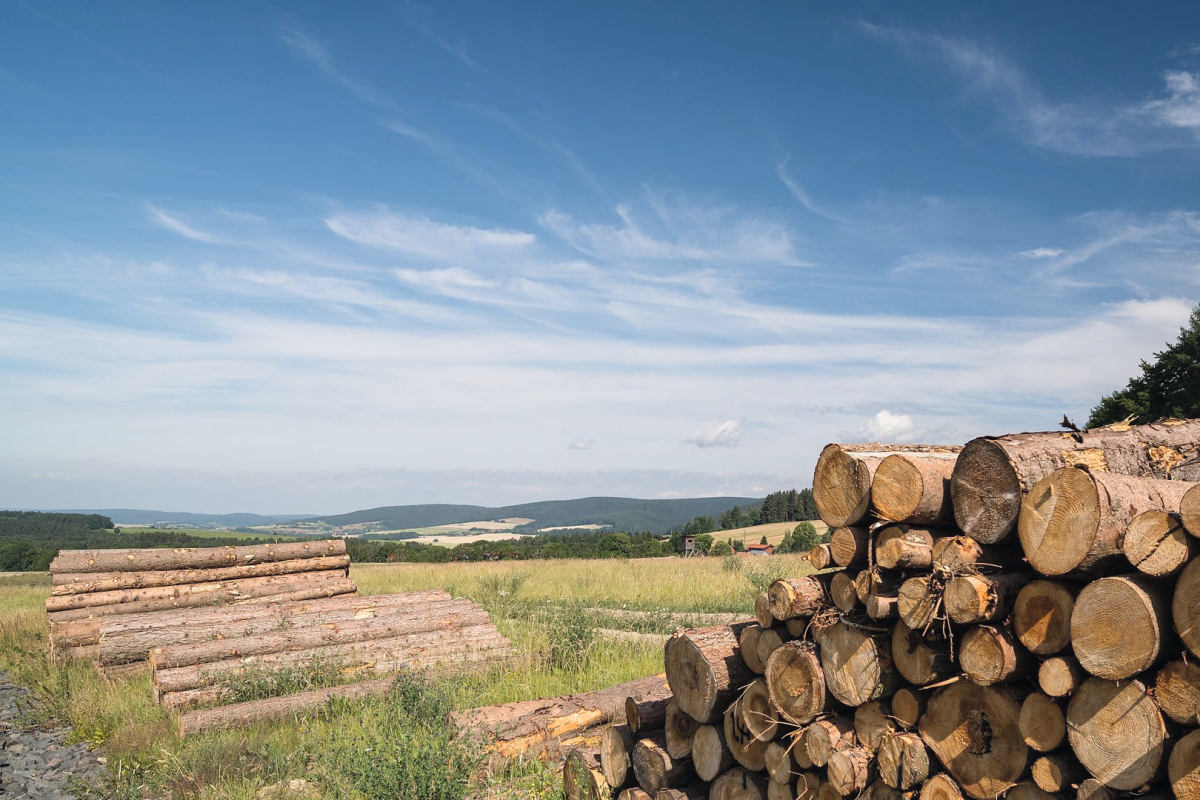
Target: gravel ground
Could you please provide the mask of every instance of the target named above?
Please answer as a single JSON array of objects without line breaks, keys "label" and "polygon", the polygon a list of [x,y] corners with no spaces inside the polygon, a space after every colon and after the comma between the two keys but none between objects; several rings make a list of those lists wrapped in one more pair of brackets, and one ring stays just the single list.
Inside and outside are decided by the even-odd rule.
[{"label": "gravel ground", "polygon": [[62,800],[83,796],[97,796],[92,792],[102,784],[105,768],[99,755],[91,752],[82,744],[66,745],[69,729],[51,729],[23,724],[22,720],[34,701],[27,689],[14,685],[5,673],[0,673],[0,800]]}]

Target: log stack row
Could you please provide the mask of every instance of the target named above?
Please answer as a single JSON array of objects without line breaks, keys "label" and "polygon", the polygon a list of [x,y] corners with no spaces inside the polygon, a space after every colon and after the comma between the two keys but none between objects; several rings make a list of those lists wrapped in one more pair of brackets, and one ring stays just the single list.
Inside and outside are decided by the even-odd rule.
[{"label": "log stack row", "polygon": [[573,752],[563,769],[568,797],[675,798],[927,800],[1200,798],[1200,488],[1196,457],[1200,449],[1200,421],[1170,420],[1150,425],[976,439],[963,447],[829,445],[821,454],[814,479],[814,498],[833,539],[809,559],[835,568],[820,574],[779,580],[755,601],[755,621],[675,632],[665,647],[666,674],[672,693],[660,731],[640,729],[632,718],[606,732],[599,752]]}]

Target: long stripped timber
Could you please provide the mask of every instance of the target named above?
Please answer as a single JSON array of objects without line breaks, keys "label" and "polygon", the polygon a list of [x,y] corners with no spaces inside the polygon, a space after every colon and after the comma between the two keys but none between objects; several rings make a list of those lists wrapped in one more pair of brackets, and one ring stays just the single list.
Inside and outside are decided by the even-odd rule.
[{"label": "long stripped timber", "polygon": [[334,555],[208,568],[126,572],[52,574],[52,596],[58,596],[119,590],[169,586],[308,572],[332,569],[348,569],[350,565],[349,554]]},{"label": "long stripped timber", "polygon": [[169,549],[161,548],[138,549],[62,550],[50,565],[50,573],[88,573],[160,570],[199,569],[324,556],[342,555],[346,553],[345,540],[336,539],[297,543]]}]

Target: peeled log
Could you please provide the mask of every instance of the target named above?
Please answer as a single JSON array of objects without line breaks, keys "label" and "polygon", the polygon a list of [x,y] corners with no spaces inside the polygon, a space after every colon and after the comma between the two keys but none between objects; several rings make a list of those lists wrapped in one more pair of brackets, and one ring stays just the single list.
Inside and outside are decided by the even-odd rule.
[{"label": "peeled log", "polygon": [[834,789],[844,796],[854,794],[865,788],[874,776],[875,761],[870,750],[858,746],[835,751],[830,757],[826,770],[827,779]]},{"label": "peeled log", "polygon": [[1175,743],[1169,760],[1168,775],[1176,798],[1193,798],[1200,797],[1200,730],[1194,730]]},{"label": "peeled log", "polygon": [[951,579],[946,585],[943,596],[945,608],[951,620],[960,624],[975,624],[1001,619],[1007,616],[1020,589],[1029,582],[1029,575],[1015,572],[990,576],[976,575],[959,576]]},{"label": "peeled log", "polygon": [[738,635],[751,622],[697,629],[682,629],[675,631],[665,645],[665,665],[668,682],[682,710],[701,723],[710,723],[720,719],[723,709],[732,701],[737,690],[753,678],[753,674],[746,666],[739,652]]},{"label": "peeled log", "polygon": [[1066,728],[1065,715],[1057,702],[1042,692],[1032,692],[1025,699],[1020,709],[1019,725],[1026,744],[1034,750],[1044,753],[1051,752],[1060,748],[1066,739]]},{"label": "peeled log", "polygon": [[820,582],[810,577],[778,579],[770,585],[768,592],[772,615],[778,620],[784,620],[811,615],[822,609],[825,604],[824,590]]},{"label": "peeled log", "polygon": [[767,742],[758,740],[746,725],[740,699],[729,706],[724,716],[724,732],[727,745],[735,760],[743,767],[752,772],[759,772],[765,769],[765,753]]},{"label": "peeled log", "polygon": [[822,669],[817,646],[811,642],[791,641],[784,644],[773,653],[767,664],[765,679],[772,703],[784,719],[799,725],[807,724],[825,709],[829,700],[824,673]]},{"label": "peeled log", "polygon": [[830,580],[829,593],[834,606],[844,613],[850,613],[859,603],[855,589],[854,580],[856,576],[844,571],[840,571],[833,574]]},{"label": "peeled log", "polygon": [[1160,662],[1165,654],[1164,645],[1171,642],[1169,586],[1160,585],[1142,574],[1100,579],[1086,586],[1077,597],[1072,614],[1071,626],[1072,648],[1081,666],[1093,675],[1111,680],[1127,678],[1144,671]]},{"label": "peeled log", "polygon": [[830,545],[826,543],[820,543],[813,546],[808,553],[808,559],[814,570],[819,571],[829,568],[832,562],[832,555]]},{"label": "peeled log", "polygon": [[664,729],[664,745],[667,751],[673,758],[682,759],[690,755],[693,744],[694,736],[701,724],[681,709],[676,698],[672,698],[667,702]]},{"label": "peeled log", "polygon": [[1200,559],[1195,559],[1187,566],[1177,580],[1172,603],[1172,612],[1175,629],[1185,645],[1193,655],[1200,656]]},{"label": "peeled log", "polygon": [[900,619],[912,630],[924,630],[932,624],[942,603],[944,583],[941,578],[921,576],[907,579],[899,586],[897,606]]},{"label": "peeled log", "polygon": [[1027,768],[1028,752],[1019,728],[1019,706],[1007,692],[1000,688],[979,686],[967,681],[959,681],[940,690],[931,697],[918,727],[922,738],[966,793],[977,800],[995,800],[1017,781]]},{"label": "peeled log", "polygon": [[906,525],[893,524],[885,527],[879,531],[875,543],[875,561],[881,568],[893,570],[927,570],[931,568],[934,533],[930,529]]},{"label": "peeled log", "polygon": [[1159,710],[1140,681],[1112,681],[1091,677],[1076,691],[1068,706],[1066,717],[1071,748],[1086,769],[1109,788],[1129,791],[1151,782],[1158,774],[1163,763],[1166,738],[1165,723]]},{"label": "peeled log", "polygon": [[867,517],[871,503],[871,483],[877,468],[886,457],[894,453],[906,454],[915,459],[936,458],[944,459],[962,450],[955,446],[876,444],[829,444],[822,450],[816,466],[813,482],[814,501],[821,519],[832,528],[854,525]]},{"label": "peeled log", "polygon": [[162,570],[135,572],[84,573],[52,574],[52,596],[60,596],[128,589],[151,588],[289,574],[335,569],[349,569],[350,556],[342,554],[204,569]]},{"label": "peeled log", "polygon": [[874,699],[889,697],[899,686],[900,680],[893,668],[889,642],[884,638],[871,636],[841,620],[816,635],[826,684],[833,696],[849,706],[857,706]]},{"label": "peeled log", "polygon": [[1176,481],[1133,477],[1102,472],[1089,473],[1077,468],[1068,467],[1054,471],[1034,485],[1022,502],[1018,528],[1021,543],[1027,559],[1033,568],[1046,575],[1054,576],[1074,572],[1099,572],[1124,562],[1123,542],[1125,532],[1134,517],[1145,511],[1156,510],[1177,511],[1182,497],[1192,484]]},{"label": "peeled log", "polygon": [[703,725],[697,729],[692,745],[692,757],[695,770],[700,779],[709,783],[720,774],[733,766],[734,758],[726,743],[723,726]]},{"label": "peeled log", "polygon": [[841,567],[857,566],[866,564],[871,538],[870,529],[864,526],[847,527],[843,526],[833,530],[830,541],[831,555],[834,563]]},{"label": "peeled log", "polygon": [[1055,656],[1042,662],[1038,671],[1038,683],[1040,687],[1048,696],[1058,698],[1065,697],[1075,692],[1087,678],[1087,674],[1073,657],[1065,656]]},{"label": "peeled log", "polygon": [[1155,687],[1155,699],[1163,713],[1176,722],[1192,727],[1200,724],[1200,667],[1195,662],[1181,661],[1170,662],[1160,670],[1157,676]]},{"label": "peeled log", "polygon": [[62,550],[50,565],[50,573],[83,573],[194,569],[222,567],[323,556],[335,556],[346,554],[345,540],[338,539],[307,542],[258,545],[168,549],[164,548],[87,550]]},{"label": "peeled log", "polygon": [[956,672],[957,668],[948,643],[944,640],[932,638],[910,628],[902,620],[897,622],[892,633],[891,650],[893,663],[904,679],[915,686],[926,686],[942,681]]},{"label": "peeled log", "polygon": [[815,721],[804,730],[803,741],[797,744],[805,749],[812,764],[817,767],[825,766],[833,752],[839,749],[858,745],[852,719],[841,716],[831,716]]},{"label": "peeled log", "polygon": [[1032,658],[1026,650],[1020,646],[1005,628],[996,626],[976,626],[969,629],[962,637],[959,652],[960,665],[968,678],[975,683],[986,686],[998,683],[1004,683],[1030,672]]},{"label": "peeled log", "polygon": [[599,753],[595,750],[581,750],[573,748],[568,752],[563,765],[563,793],[567,800],[609,800],[613,789],[607,785],[599,765]]},{"label": "peeled log", "polygon": [[772,705],[766,683],[760,679],[751,683],[744,691],[739,701],[739,705],[745,726],[759,741],[768,742],[773,740],[778,730],[778,714]]},{"label": "peeled log", "polygon": [[922,784],[928,776],[930,768],[930,760],[928,751],[918,735],[907,733],[898,733],[885,738],[878,749],[877,754],[879,777],[890,787],[902,790],[907,790]]},{"label": "peeled log", "polygon": [[963,800],[963,793],[957,783],[949,776],[944,773],[939,773],[926,781],[921,790],[920,800]]},{"label": "peeled log", "polygon": [[876,469],[871,486],[871,500],[880,519],[926,525],[943,524],[952,520],[953,514],[950,490],[950,481],[957,455],[948,453],[943,457],[924,456],[917,459],[896,453],[884,459]]},{"label": "peeled log", "polygon": [[1142,573],[1156,577],[1168,577],[1177,574],[1200,550],[1200,542],[1186,533],[1178,515],[1158,510],[1141,512],[1131,521],[1125,533],[1123,548],[1130,563]]},{"label": "peeled log", "polygon": [[768,782],[764,775],[755,774],[738,768],[734,768],[720,775],[710,786],[709,800],[767,800]]},{"label": "peeled log", "polygon": [[632,776],[632,765],[631,754],[636,740],[628,725],[609,725],[602,734],[599,749],[599,759],[605,780],[612,789],[623,788]]},{"label": "peeled log", "polygon": [[1012,622],[1014,633],[1025,648],[1037,656],[1049,656],[1060,652],[1070,644],[1070,620],[1076,592],[1065,584],[1046,580],[1039,580],[1026,584],[1019,592],[1013,607]]},{"label": "peeled log", "polygon": [[638,740],[632,749],[632,765],[639,787],[649,793],[654,793],[661,789],[688,785],[696,779],[690,761],[676,760],[665,750],[663,736],[657,735]]},{"label": "peeled log", "polygon": [[979,438],[968,443],[959,454],[951,481],[951,491],[957,525],[968,535],[984,544],[994,544],[1009,534],[1016,525],[1024,494],[1054,470],[1065,467],[1086,466],[1094,473],[1107,472],[1156,478],[1197,479],[1192,467],[1173,469],[1193,454],[1200,439],[1200,422],[1170,420],[1150,425],[1125,427],[1116,426],[1083,432],[1024,433],[994,438]]}]

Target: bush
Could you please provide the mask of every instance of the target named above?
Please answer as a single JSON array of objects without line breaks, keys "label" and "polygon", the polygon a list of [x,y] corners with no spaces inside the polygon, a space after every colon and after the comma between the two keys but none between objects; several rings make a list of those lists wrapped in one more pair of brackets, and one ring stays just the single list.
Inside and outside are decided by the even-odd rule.
[{"label": "bush", "polygon": [[712,544],[710,548],[708,548],[707,553],[708,555],[719,556],[727,556],[733,554],[733,549],[728,541],[719,541]]},{"label": "bush", "polygon": [[800,553],[809,550],[821,541],[814,527],[811,522],[805,521],[799,523],[790,535],[791,547],[790,552]]}]

